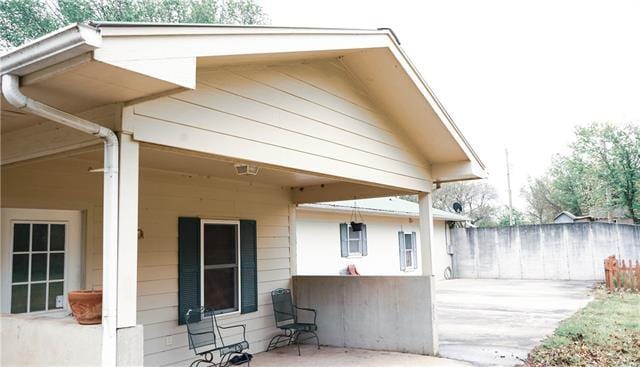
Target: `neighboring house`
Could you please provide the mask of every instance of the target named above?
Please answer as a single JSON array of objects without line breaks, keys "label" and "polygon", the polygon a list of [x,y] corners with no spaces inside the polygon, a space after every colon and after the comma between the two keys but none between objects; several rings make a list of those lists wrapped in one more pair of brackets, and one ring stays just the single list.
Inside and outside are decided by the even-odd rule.
[{"label": "neighboring house", "polygon": [[591,222],[595,219],[591,216],[576,216],[568,211],[564,211],[560,213],[554,218],[554,223],[570,223]]},{"label": "neighboring house", "polygon": [[[431,193],[434,183],[483,178],[484,166],[408,59],[390,30],[359,30],[110,23],[95,23],[65,27],[1,56],[2,74],[2,241],[0,283],[2,322],[2,364],[81,365],[184,365],[194,358],[187,344],[184,311],[202,304],[218,308],[225,324],[245,323],[252,353],[265,350],[268,340],[276,334],[269,292],[280,287],[303,289],[305,277],[297,277],[296,204],[374,197],[419,194],[419,232],[433,232]],[[322,344],[437,354],[437,337],[433,307],[434,258],[429,236],[422,236],[417,243],[422,270],[417,277],[394,277],[396,288],[421,294],[408,311],[401,300],[382,299],[385,284],[372,279],[360,288],[363,302],[380,301],[386,314],[395,319],[392,329],[372,328],[370,324],[345,330],[372,338],[335,339],[342,305],[318,310]],[[67,293],[77,289],[103,289],[102,326],[79,326],[68,316]],[[368,277],[327,277],[324,287],[307,292],[327,294],[337,282],[363,282]]]},{"label": "neighboring house", "polygon": [[[296,218],[297,254],[298,275],[327,275],[346,274],[346,269],[349,264],[354,264],[361,275],[414,275],[421,272],[420,253],[419,209],[418,204],[394,197],[364,199],[298,205]],[[434,208],[432,212],[434,221],[432,243],[432,250],[434,273],[439,280],[445,278],[445,269],[452,266],[449,250],[449,225],[453,222],[465,222],[470,220],[466,217]],[[365,228],[361,233],[353,232],[349,226],[354,208],[363,216]]]},{"label": "neighboring house", "polygon": [[590,215],[580,216],[576,216],[566,210],[558,214],[554,219],[554,223],[569,223],[596,222],[614,223],[623,224],[634,224],[633,219],[625,216],[626,212],[624,209],[615,209],[611,211],[601,210],[595,209]]}]

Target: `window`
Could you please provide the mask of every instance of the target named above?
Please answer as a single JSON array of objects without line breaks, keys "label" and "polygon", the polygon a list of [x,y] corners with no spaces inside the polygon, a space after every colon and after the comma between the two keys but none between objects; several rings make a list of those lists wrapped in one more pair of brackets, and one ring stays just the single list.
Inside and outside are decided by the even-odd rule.
[{"label": "window", "polygon": [[201,300],[204,306],[214,309],[219,313],[226,313],[239,311],[240,299],[240,278],[239,265],[240,261],[239,244],[239,221],[221,221],[201,220],[201,239],[202,245],[201,252],[202,266],[201,264],[202,284]]},{"label": "window", "polygon": [[361,227],[359,231],[353,229],[350,223],[341,223],[340,226],[341,252],[341,257],[348,257],[367,256],[367,233],[366,224],[361,224]]},{"label": "window", "polygon": [[417,269],[416,232],[407,233],[400,231],[398,233],[399,243],[400,267],[402,271],[411,270]]},{"label": "window", "polygon": [[64,310],[66,306],[66,293],[70,287],[80,289],[80,212],[68,211],[20,209],[2,209],[2,261],[3,275],[2,290],[3,300],[0,305],[1,311],[15,314]]},{"label": "window", "polygon": [[362,256],[362,237],[363,231],[354,231],[351,225],[349,223],[348,228],[348,248],[349,256]]}]

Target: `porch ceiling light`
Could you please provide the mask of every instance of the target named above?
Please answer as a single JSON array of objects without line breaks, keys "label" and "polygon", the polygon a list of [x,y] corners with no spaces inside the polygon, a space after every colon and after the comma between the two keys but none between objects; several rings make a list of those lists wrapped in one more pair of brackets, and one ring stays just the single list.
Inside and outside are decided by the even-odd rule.
[{"label": "porch ceiling light", "polygon": [[258,174],[259,168],[256,166],[245,164],[244,164],[239,163],[234,165],[237,175],[242,175],[240,176],[249,175],[254,176]]}]

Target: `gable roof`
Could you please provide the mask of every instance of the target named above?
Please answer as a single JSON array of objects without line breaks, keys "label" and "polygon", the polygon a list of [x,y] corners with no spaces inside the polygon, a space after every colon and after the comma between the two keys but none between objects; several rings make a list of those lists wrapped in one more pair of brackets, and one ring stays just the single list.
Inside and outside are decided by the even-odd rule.
[{"label": "gable roof", "polygon": [[[384,197],[382,198],[361,199],[307,204],[299,204],[298,208],[304,210],[328,211],[333,212],[352,212],[356,206],[361,213],[376,215],[419,217],[419,206],[417,203],[405,200],[395,197]],[[457,221],[461,222],[470,220],[470,218],[457,214],[434,208],[432,208],[432,214],[434,219],[448,221]]]},{"label": "gable roof", "polygon": [[[283,63],[319,59],[338,58],[364,87],[383,112],[396,122],[406,138],[432,167],[432,181],[441,182],[482,178],[486,176],[485,166],[400,46],[396,37],[390,29],[353,29],[185,24],[161,24],[106,22],[94,22],[87,24],[74,24],[42,37],[0,56],[1,72],[20,75],[25,94],[73,114],[110,103],[129,103],[196,87],[196,70],[248,63]],[[28,120],[30,116],[20,116],[10,107],[3,109],[3,121],[11,125],[14,121]]]}]

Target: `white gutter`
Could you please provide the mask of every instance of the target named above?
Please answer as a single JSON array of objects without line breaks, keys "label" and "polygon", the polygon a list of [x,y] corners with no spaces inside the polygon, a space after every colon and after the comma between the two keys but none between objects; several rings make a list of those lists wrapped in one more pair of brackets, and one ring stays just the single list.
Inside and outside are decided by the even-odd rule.
[{"label": "white gutter", "polygon": [[27,43],[0,56],[1,62],[1,69],[2,74],[11,74],[22,76],[80,55],[94,50],[100,46],[102,41],[100,31],[96,28],[82,24],[73,24]]},{"label": "white gutter", "polygon": [[103,292],[102,323],[103,330],[102,343],[102,366],[116,366],[116,358],[117,265],[118,199],[118,184],[119,144],[116,134],[111,130],[98,124],[80,118],[34,100],[21,93],[18,75],[2,75],[2,92],[5,99],[16,108],[27,111],[33,114],[100,138],[104,141],[104,175],[103,198],[103,280],[102,284]]}]

